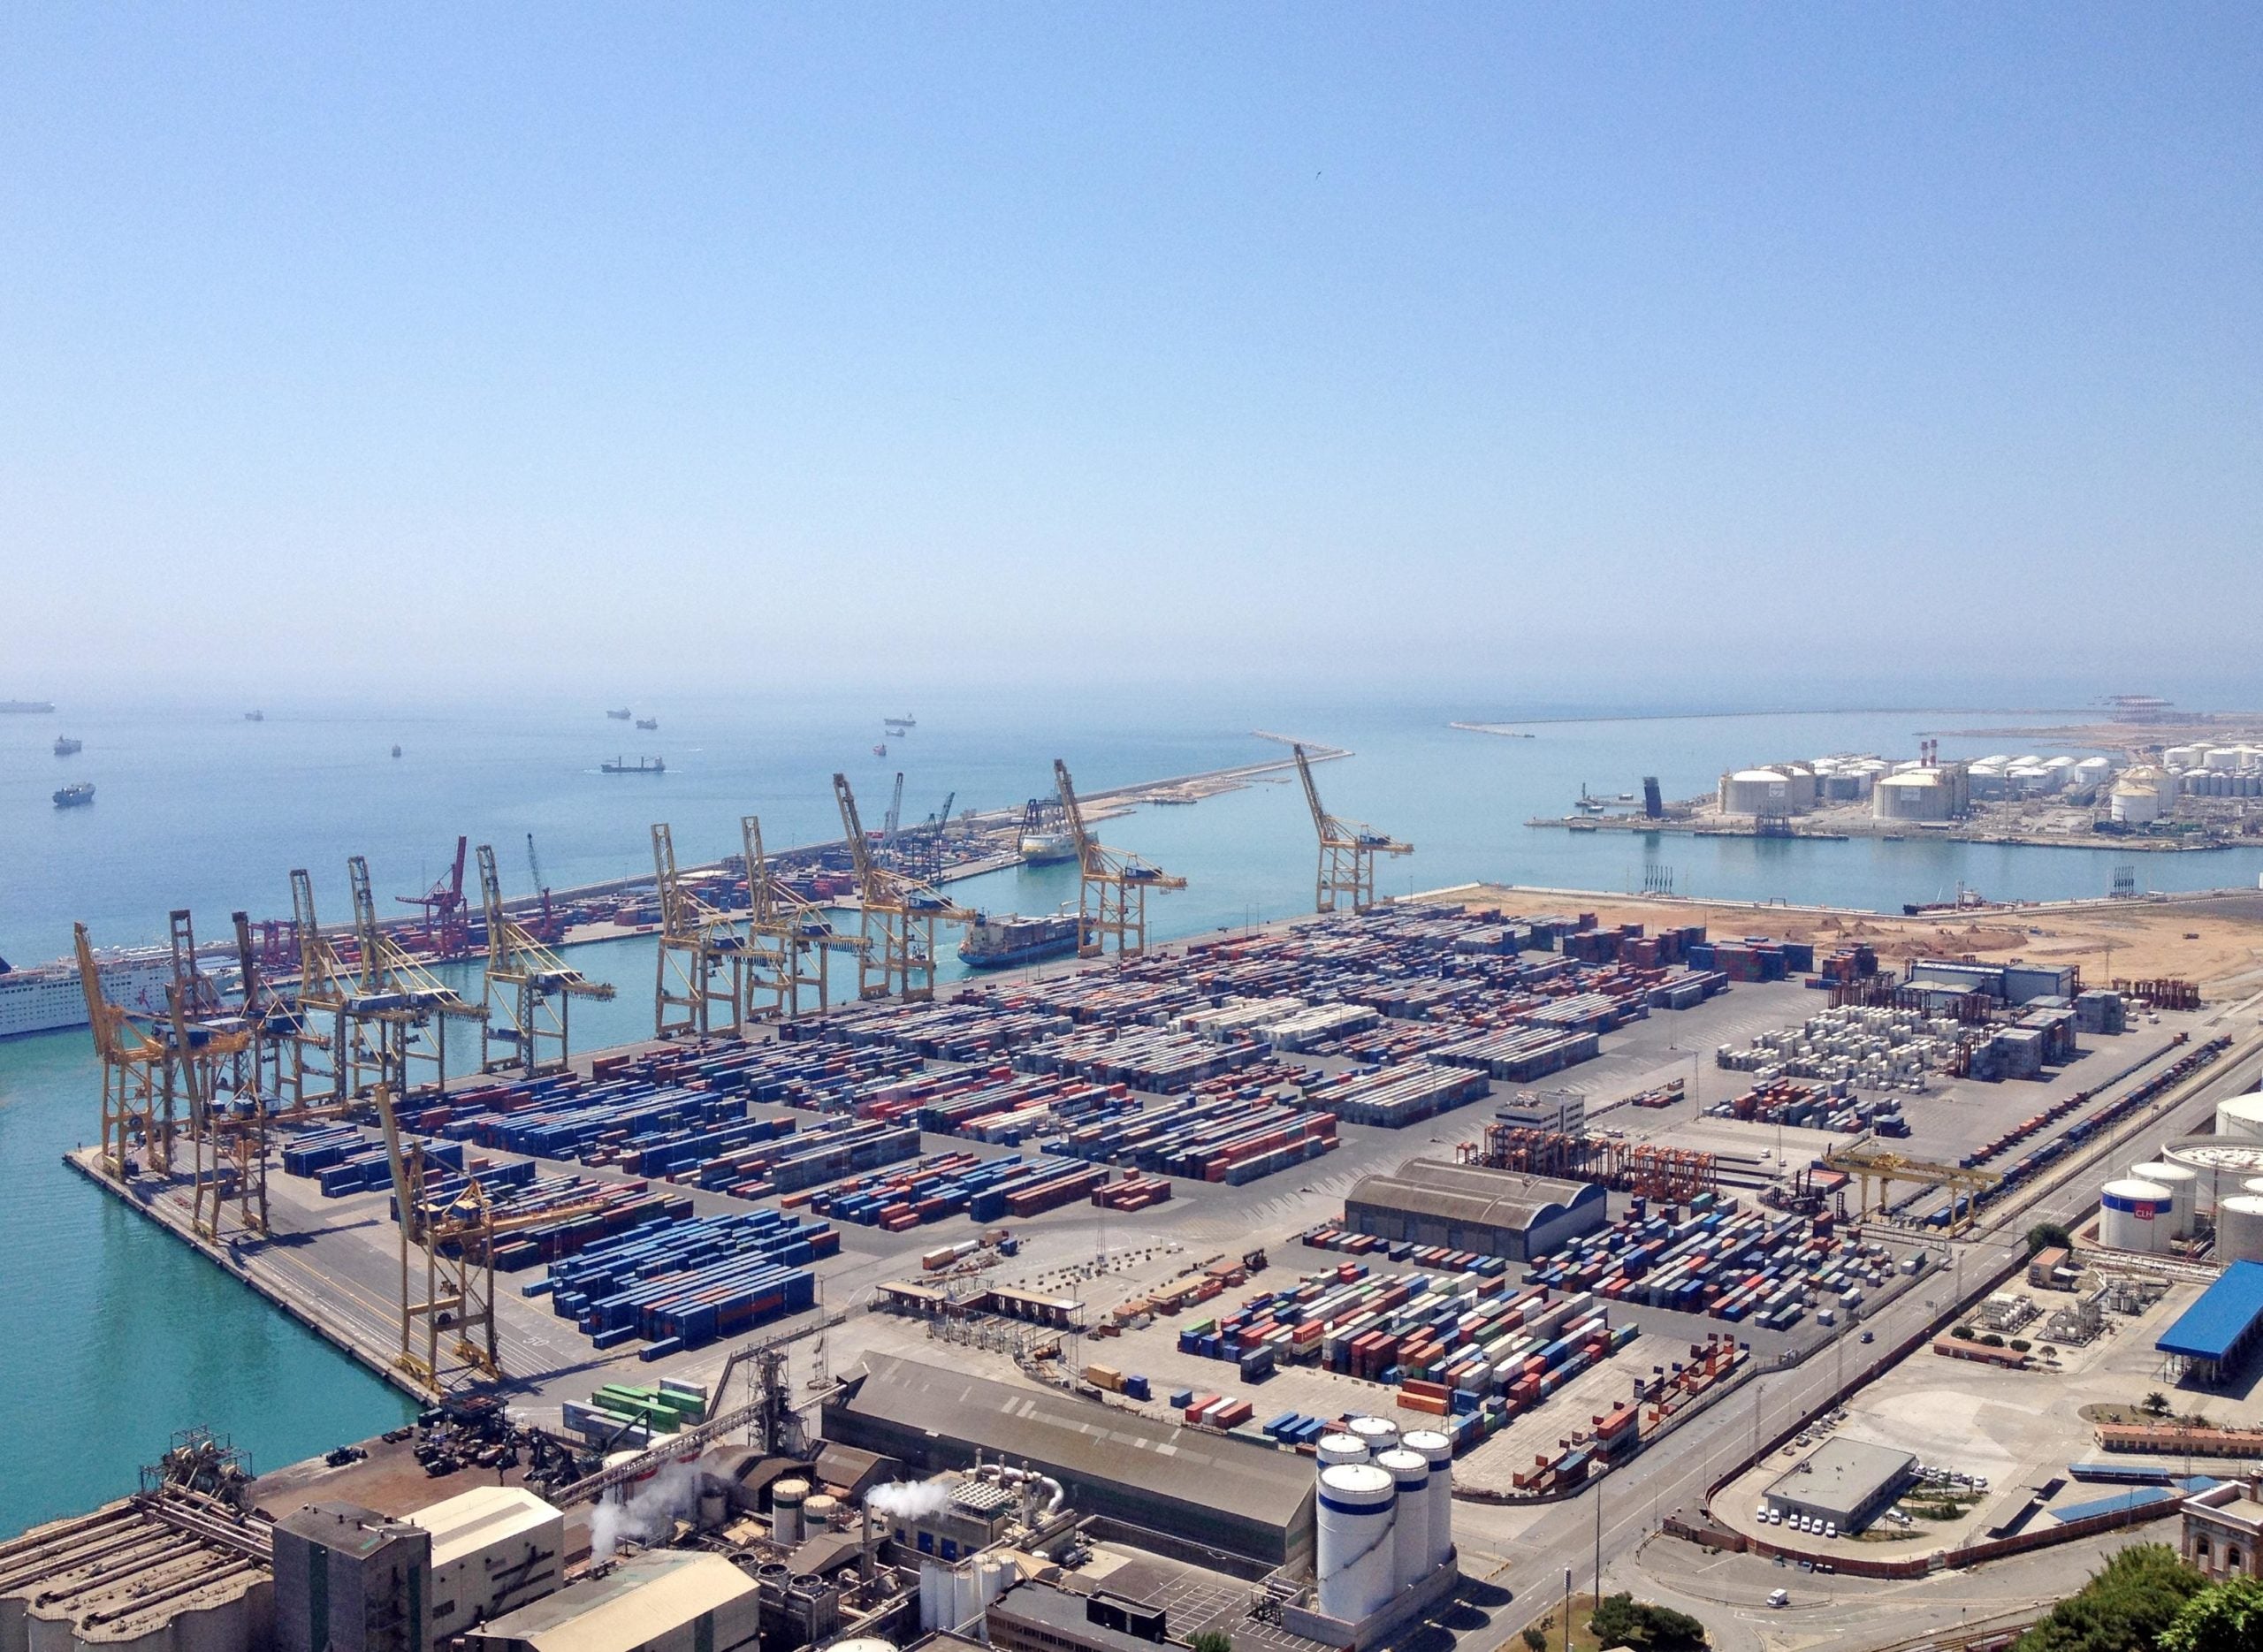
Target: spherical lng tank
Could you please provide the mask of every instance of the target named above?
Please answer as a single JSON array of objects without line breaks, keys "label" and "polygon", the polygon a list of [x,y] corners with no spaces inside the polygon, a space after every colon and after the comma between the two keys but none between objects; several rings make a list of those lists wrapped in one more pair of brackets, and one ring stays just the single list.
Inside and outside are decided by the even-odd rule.
[{"label": "spherical lng tank", "polygon": [[1428,1573],[1430,1541],[1429,1503],[1430,1473],[1427,1458],[1402,1445],[1379,1454],[1375,1464],[1391,1474],[1396,1483],[1396,1511],[1394,1518],[1394,1591],[1420,1581]]},{"label": "spherical lng tank", "polygon": [[2225,1197],[2218,1207],[2215,1253],[2217,1261],[2226,1264],[2240,1260],[2263,1262],[2263,1194],[2251,1192]]},{"label": "spherical lng tank", "polygon": [[1448,1435],[1436,1430],[1414,1430],[1403,1435],[1401,1445],[1423,1456],[1430,1469],[1428,1504],[1429,1514],[1429,1564],[1432,1569],[1445,1563],[1452,1553],[1452,1445]]},{"label": "spherical lng tank", "polygon": [[2230,1098],[2220,1102],[2216,1110],[2216,1132],[2219,1137],[2263,1141],[2263,1091]]},{"label": "spherical lng tank", "polygon": [[1370,1454],[1366,1442],[1358,1435],[1346,1432],[1336,1432],[1324,1435],[1318,1441],[1316,1450],[1318,1462],[1323,1467],[1345,1464],[1364,1463],[1369,1460]]},{"label": "spherical lng tank", "polygon": [[2156,1252],[2166,1247],[2168,1222],[2174,1197],[2168,1189],[2160,1184],[2130,1176],[2107,1183],[2101,1190],[2099,1242],[2109,1248],[2144,1252]]},{"label": "spherical lng tank", "polygon": [[1394,1522],[1396,1481],[1389,1472],[1373,1464],[1342,1464],[1321,1469],[1317,1494],[1318,1607],[1325,1616],[1356,1624],[1384,1604],[1394,1592],[1396,1556]]},{"label": "spherical lng tank", "polygon": [[2191,1234],[2198,1196],[2198,1174],[2189,1168],[2165,1161],[2153,1161],[2134,1165],[2129,1174],[2135,1179],[2151,1182],[2169,1189],[2172,1198],[2168,1237],[2183,1237]]}]

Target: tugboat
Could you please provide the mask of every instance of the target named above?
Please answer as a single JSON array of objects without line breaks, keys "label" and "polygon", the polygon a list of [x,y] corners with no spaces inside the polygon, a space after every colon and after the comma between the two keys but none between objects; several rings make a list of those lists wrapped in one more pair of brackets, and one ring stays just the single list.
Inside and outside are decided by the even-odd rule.
[{"label": "tugboat", "polygon": [[1030,917],[1009,915],[994,918],[979,913],[958,948],[958,957],[971,969],[1002,969],[1072,954],[1078,947],[1079,920],[1076,915],[1063,911],[1049,917]]},{"label": "tugboat", "polygon": [[80,782],[60,788],[52,794],[53,804],[59,809],[89,805],[95,801],[95,788],[92,783]]},{"label": "tugboat", "polygon": [[665,762],[661,757],[640,757],[633,762],[618,756],[613,759],[605,761],[601,765],[601,772],[609,774],[660,774],[665,773]]},{"label": "tugboat", "polygon": [[83,750],[83,742],[77,739],[59,735],[53,743],[54,755],[59,757],[74,755]]}]

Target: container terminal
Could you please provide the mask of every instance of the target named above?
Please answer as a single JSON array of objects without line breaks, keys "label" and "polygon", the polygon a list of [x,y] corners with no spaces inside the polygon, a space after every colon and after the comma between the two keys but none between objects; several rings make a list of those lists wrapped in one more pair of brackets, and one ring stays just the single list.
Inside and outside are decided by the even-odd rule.
[{"label": "container terminal", "polygon": [[[2081,963],[1926,947],[1928,922],[1734,911],[1477,888],[1379,901],[1374,864],[1413,847],[1329,812],[1299,750],[1315,834],[1314,913],[1179,946],[1151,945],[1145,903],[1184,881],[1102,843],[1064,765],[1055,793],[1081,875],[1074,957],[939,986],[935,948],[976,917],[883,849],[837,775],[855,924],[774,872],[750,816],[737,890],[676,870],[666,826],[652,832],[660,948],[651,1040],[593,1053],[573,1047],[570,1004],[598,992],[502,901],[493,849],[476,855],[485,979],[476,1001],[447,987],[380,921],[362,868],[349,926],[324,930],[297,874],[297,967],[271,972],[240,916],[234,971],[208,970],[187,913],[175,913],[164,1015],[115,1003],[82,933],[82,982],[103,1075],[95,1139],[72,1168],[420,1400],[414,1425],[264,1475],[209,1435],[161,1441],[132,1496],[0,1545],[0,1650],[126,1640],[234,1648],[855,1645],[1134,1649],[1214,1630],[1281,1650],[1510,1640],[1573,1567],[1661,1566],[1709,1550],[1772,1583],[1778,1558],[1835,1572],[1834,1602],[1791,1587],[1792,1621],[1924,1611],[1923,1592],[1863,1606],[1859,1580],[2083,1563],[2088,1542],[2139,1522],[2241,1519],[2263,1315],[2263,1205],[2240,1175],[2263,1155],[2257,1000],[2220,976],[2086,978]],[[2016,1458],[1977,1488],[1955,1420],[1893,1399],[1927,1386],[1986,1389],[2023,1416]],[[2062,1391],[2120,1395],[2131,1374],[2179,1392],[2179,1427],[2101,1431]],[[2148,1492],[2100,1507],[2095,1468],[2107,1458]]]}]

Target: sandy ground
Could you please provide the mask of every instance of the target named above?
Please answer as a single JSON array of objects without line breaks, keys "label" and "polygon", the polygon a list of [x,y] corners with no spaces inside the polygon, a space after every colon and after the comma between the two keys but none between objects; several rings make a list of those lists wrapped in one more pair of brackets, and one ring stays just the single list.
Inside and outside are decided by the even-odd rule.
[{"label": "sandy ground", "polygon": [[2085,902],[2034,908],[1993,908],[1913,918],[1677,898],[1636,898],[1486,887],[1441,893],[1440,899],[1514,912],[1594,911],[1602,925],[1636,922],[1652,928],[1701,922],[1713,936],[1762,935],[1830,946],[1866,941],[1883,961],[1901,965],[1924,956],[2077,964],[2086,983],[2172,978],[2196,981],[2210,999],[2242,996],[2263,987],[2263,892],[2170,902]]}]

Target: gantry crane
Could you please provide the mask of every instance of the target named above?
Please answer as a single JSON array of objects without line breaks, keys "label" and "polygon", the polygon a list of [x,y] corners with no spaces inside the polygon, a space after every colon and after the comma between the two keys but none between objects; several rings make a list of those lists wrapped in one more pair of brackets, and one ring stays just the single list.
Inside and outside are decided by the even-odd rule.
[{"label": "gantry crane", "polygon": [[464,886],[468,838],[460,834],[452,867],[423,895],[395,897],[401,904],[421,908],[425,913],[423,932],[426,949],[438,958],[451,959],[463,955],[469,948],[468,906]]},{"label": "gantry crane", "polygon": [[216,984],[197,967],[192,916],[186,909],[171,913],[172,978],[166,992],[173,1059],[167,1073],[168,1110],[175,1093],[186,1106],[192,1147],[192,1232],[215,1244],[221,1240],[232,1185],[238,1226],[262,1237],[268,1232],[266,1184],[266,1102],[259,1089],[261,1064],[258,1034],[249,1018],[223,1005]]},{"label": "gantry crane", "polygon": [[803,989],[814,989],[816,1009],[822,1014],[828,1006],[827,951],[862,951],[859,940],[836,933],[823,908],[796,894],[772,873],[765,850],[758,817],[750,814],[742,817],[742,834],[749,892],[748,952],[746,1016],[751,1020],[795,1018],[803,1013]]},{"label": "gantry crane", "polygon": [[170,1169],[169,1146],[159,1115],[170,1054],[166,1038],[143,1017],[107,999],[86,925],[75,924],[75,951],[95,1050],[103,1070],[98,1162],[102,1171],[122,1184],[129,1178],[128,1144],[139,1140],[154,1169]]},{"label": "gantry crane", "polygon": [[305,1084],[307,1051],[322,1047],[322,1039],[309,1032],[299,1006],[269,982],[260,965],[267,949],[255,943],[248,913],[240,910],[232,913],[240,979],[240,1012],[255,1035],[251,1088],[286,1112],[301,1111],[306,1105]]},{"label": "gantry crane", "polygon": [[1080,871],[1078,956],[1097,957],[1104,954],[1109,936],[1114,935],[1118,953],[1144,953],[1147,946],[1146,898],[1150,890],[1170,891],[1186,888],[1186,879],[1166,873],[1136,855],[1111,849],[1101,844],[1086,827],[1066,763],[1056,758],[1054,768],[1063,814],[1076,845]]},{"label": "gantry crane", "polygon": [[1365,912],[1376,903],[1375,860],[1377,856],[1396,856],[1412,853],[1413,848],[1360,823],[1328,813],[1322,804],[1305,749],[1300,743],[1292,746],[1296,765],[1303,785],[1318,839],[1318,869],[1316,878],[1316,910],[1324,913],[1337,911],[1339,899],[1347,899],[1353,913]]},{"label": "gantry crane", "polygon": [[747,941],[733,915],[705,902],[678,872],[669,825],[653,824],[651,834],[661,926],[656,966],[655,1025],[659,1038],[737,1032],[743,1028],[746,987]]},{"label": "gantry crane", "polygon": [[[1994,1172],[1914,1160],[1892,1152],[1869,1148],[1853,1148],[1825,1153],[1823,1166],[1856,1177],[1858,1187],[1858,1218],[1867,1216],[1873,1208],[1883,1214],[1892,1199],[1891,1188],[1896,1181],[1950,1190],[1950,1203],[1947,1229],[1953,1235],[1970,1224],[1977,1214],[1977,1195],[1995,1186],[2000,1179]],[[1873,1181],[1878,1185],[1879,1199],[1874,1207],[1870,1196]]]},{"label": "gantry crane", "polygon": [[957,905],[926,883],[880,866],[863,828],[852,789],[844,773],[833,776],[836,799],[856,872],[861,910],[858,971],[860,1000],[900,996],[910,1001],[933,999],[936,925],[972,922],[976,914]]},{"label": "gantry crane", "polygon": [[513,1070],[529,1077],[565,1068],[570,1052],[569,1016],[571,1001],[577,996],[608,1001],[616,995],[613,984],[591,981],[563,961],[505,910],[495,852],[491,844],[477,849],[477,870],[487,946],[483,996],[488,1016],[482,1028],[482,1070],[490,1074]]}]

